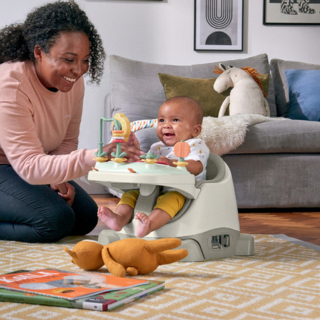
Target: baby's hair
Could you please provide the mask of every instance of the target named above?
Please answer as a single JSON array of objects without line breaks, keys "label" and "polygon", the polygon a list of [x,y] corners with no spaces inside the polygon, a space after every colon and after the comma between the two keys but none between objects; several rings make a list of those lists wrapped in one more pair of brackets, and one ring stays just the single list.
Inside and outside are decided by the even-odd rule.
[{"label": "baby's hair", "polygon": [[184,96],[177,96],[167,100],[166,102],[180,102],[181,104],[188,105],[195,113],[195,120],[197,123],[198,124],[202,124],[203,118],[203,111],[201,106],[198,101],[190,97]]}]

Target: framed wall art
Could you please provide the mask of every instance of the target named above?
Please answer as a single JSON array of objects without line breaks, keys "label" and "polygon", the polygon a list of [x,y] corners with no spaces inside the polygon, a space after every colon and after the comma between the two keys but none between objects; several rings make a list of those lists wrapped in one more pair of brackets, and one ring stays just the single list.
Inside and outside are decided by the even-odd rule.
[{"label": "framed wall art", "polygon": [[194,51],[243,51],[243,0],[195,0],[194,5],[195,6],[194,13]]},{"label": "framed wall art", "polygon": [[[105,1],[105,2],[109,0],[85,0],[87,1],[91,2],[89,1],[93,2],[102,1],[100,2]],[[138,0],[141,1],[164,1],[162,0]],[[133,1],[139,1],[137,0],[130,0]],[[119,0],[119,2],[122,1],[124,0]]]},{"label": "framed wall art", "polygon": [[264,0],[263,21],[264,25],[320,25],[320,0]]}]

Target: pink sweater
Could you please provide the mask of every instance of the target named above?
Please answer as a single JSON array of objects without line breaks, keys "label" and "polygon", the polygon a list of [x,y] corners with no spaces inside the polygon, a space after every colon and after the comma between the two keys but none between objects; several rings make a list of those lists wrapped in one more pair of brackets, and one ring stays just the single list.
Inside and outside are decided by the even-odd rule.
[{"label": "pink sweater", "polygon": [[34,64],[30,61],[23,62],[4,63],[0,65],[0,164],[10,164],[20,177],[31,184],[57,184],[80,177],[86,174],[95,163],[93,159],[95,150],[77,149],[80,123],[81,119],[84,93],[84,83],[82,78],[76,82],[72,90],[67,93],[49,91],[40,82],[35,71]]}]

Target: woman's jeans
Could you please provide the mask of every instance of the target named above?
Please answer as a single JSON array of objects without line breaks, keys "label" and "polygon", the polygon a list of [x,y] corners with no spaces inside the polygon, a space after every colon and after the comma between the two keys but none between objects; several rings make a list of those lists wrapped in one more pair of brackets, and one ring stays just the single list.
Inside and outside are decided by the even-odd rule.
[{"label": "woman's jeans", "polygon": [[76,235],[84,235],[93,230],[97,223],[97,206],[93,199],[78,185],[74,181],[68,182],[75,187],[75,198],[72,207],[55,191],[48,185],[30,185],[18,176],[10,165],[0,164],[0,240],[10,240],[26,242],[55,242],[67,236]]}]

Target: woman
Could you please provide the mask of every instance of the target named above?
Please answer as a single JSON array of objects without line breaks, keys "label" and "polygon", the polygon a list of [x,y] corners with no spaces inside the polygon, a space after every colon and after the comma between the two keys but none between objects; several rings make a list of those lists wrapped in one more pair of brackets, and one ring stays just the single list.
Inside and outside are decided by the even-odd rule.
[{"label": "woman", "polygon": [[[0,239],[30,242],[53,242],[69,235],[83,235],[89,233],[97,224],[97,205],[83,189],[71,180],[82,176],[88,172],[95,163],[93,159],[95,150],[77,149],[84,92],[83,75],[88,72],[92,82],[100,83],[105,55],[101,40],[96,30],[85,14],[73,0],[65,2],[59,1],[37,8],[29,14],[23,24],[14,24],[6,27],[0,31]],[[141,153],[135,146],[136,139],[132,136],[131,143],[123,147],[131,160]],[[109,154],[115,148],[114,144],[109,144],[103,148]]]}]

